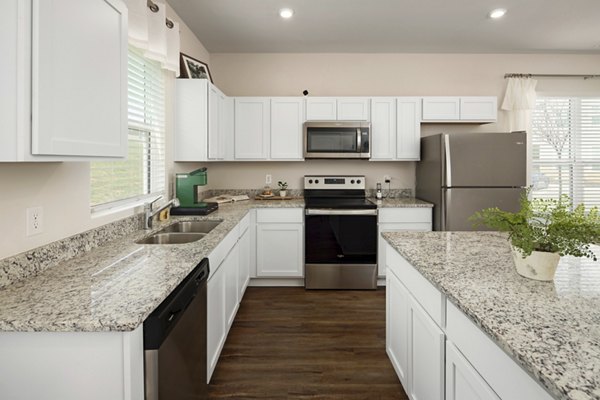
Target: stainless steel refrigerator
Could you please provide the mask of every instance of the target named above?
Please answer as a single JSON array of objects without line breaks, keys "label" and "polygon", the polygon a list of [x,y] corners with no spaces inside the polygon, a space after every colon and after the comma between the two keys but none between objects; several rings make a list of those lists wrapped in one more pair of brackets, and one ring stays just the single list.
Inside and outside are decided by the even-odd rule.
[{"label": "stainless steel refrigerator", "polygon": [[[468,218],[475,212],[488,207],[496,207],[509,211],[518,211],[520,195],[526,186],[526,147],[527,141],[525,132],[513,132],[509,133],[468,133],[440,134],[421,138],[421,161],[417,163],[416,178],[416,197],[434,204],[433,215],[433,230],[452,231],[464,231],[475,230]],[[484,226],[476,230],[485,230]]]}]

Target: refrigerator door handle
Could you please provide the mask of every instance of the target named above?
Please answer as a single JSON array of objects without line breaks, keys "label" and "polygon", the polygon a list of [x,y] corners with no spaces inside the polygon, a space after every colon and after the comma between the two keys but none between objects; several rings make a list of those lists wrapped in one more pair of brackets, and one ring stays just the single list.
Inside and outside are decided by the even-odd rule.
[{"label": "refrigerator door handle", "polygon": [[445,174],[446,172],[445,181],[446,179],[445,185],[446,187],[450,187],[452,186],[451,181],[451,174],[452,176],[451,167],[451,162],[450,143],[449,134],[444,134],[444,142],[445,164]]},{"label": "refrigerator door handle", "polygon": [[442,197],[442,203],[440,219],[440,223],[441,225],[440,230],[442,231],[446,231],[448,226],[447,223],[448,223],[447,218],[447,211],[450,204],[451,203],[450,198],[451,195],[449,190],[444,190]]}]

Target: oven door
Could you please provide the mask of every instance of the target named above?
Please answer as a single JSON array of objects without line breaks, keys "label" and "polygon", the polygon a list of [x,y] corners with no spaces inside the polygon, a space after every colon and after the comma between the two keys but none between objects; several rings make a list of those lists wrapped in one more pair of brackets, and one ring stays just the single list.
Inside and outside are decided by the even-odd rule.
[{"label": "oven door", "polygon": [[307,289],[376,289],[377,253],[377,209],[358,210],[307,209],[305,219],[305,285]]},{"label": "oven door", "polygon": [[335,126],[325,123],[313,123],[309,122],[305,124],[304,135],[305,139],[304,154],[305,158],[370,158],[370,152],[369,143],[370,139],[370,131],[369,126],[361,123],[339,123]]}]

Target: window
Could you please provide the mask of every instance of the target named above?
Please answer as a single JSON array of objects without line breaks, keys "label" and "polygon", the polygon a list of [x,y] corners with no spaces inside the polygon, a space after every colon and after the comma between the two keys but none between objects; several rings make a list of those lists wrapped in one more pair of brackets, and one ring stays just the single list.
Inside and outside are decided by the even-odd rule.
[{"label": "window", "polygon": [[128,158],[123,161],[91,162],[91,205],[97,210],[137,201],[151,194],[158,194],[164,192],[165,182],[165,85],[160,63],[144,58],[142,51],[130,47],[128,59]]},{"label": "window", "polygon": [[600,98],[558,97],[538,98],[532,117],[532,183],[534,187],[534,196],[544,198],[557,198],[564,194],[569,195],[575,204],[585,203],[586,207],[600,206]]}]

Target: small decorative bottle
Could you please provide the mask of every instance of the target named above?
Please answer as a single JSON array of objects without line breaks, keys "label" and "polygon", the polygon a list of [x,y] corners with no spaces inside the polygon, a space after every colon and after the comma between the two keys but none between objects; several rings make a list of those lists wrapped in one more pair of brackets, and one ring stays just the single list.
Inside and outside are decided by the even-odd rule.
[{"label": "small decorative bottle", "polygon": [[377,183],[376,186],[376,198],[377,200],[381,200],[382,198],[382,188],[381,183]]}]

